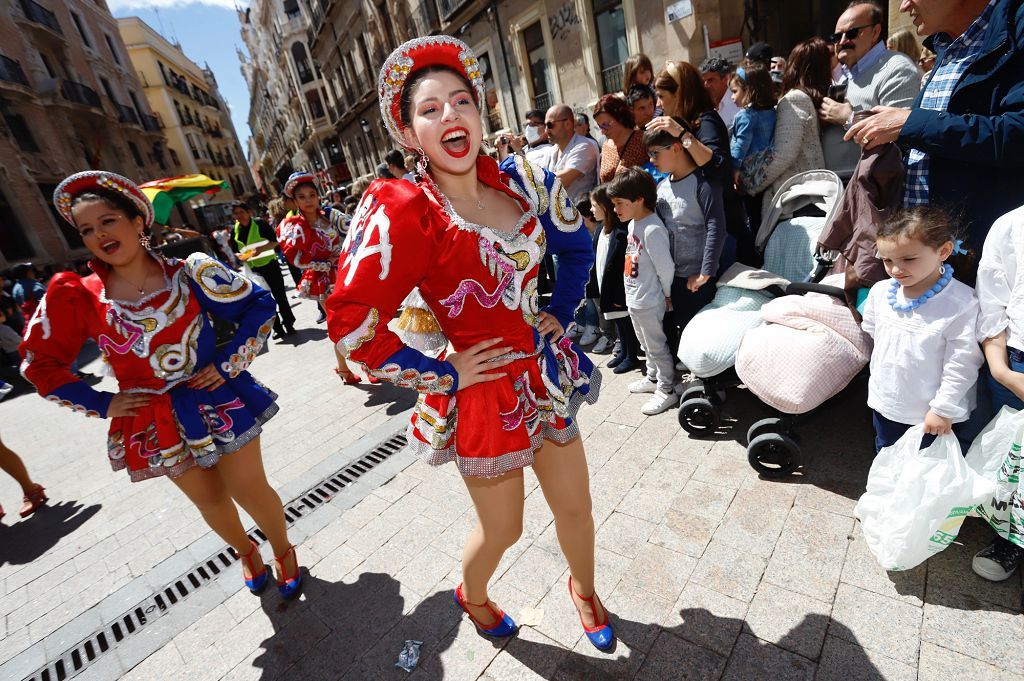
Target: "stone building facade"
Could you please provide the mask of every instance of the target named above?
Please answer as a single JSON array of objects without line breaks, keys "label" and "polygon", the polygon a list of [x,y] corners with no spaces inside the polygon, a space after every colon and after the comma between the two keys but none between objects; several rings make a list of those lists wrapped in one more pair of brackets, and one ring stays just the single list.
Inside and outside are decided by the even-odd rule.
[{"label": "stone building facade", "polygon": [[115,23],[103,0],[0,0],[0,271],[18,262],[61,263],[88,256],[76,232],[57,215],[50,202],[53,189],[67,174],[88,169],[108,169],[142,182],[181,172],[168,153],[161,127],[150,109]]},{"label": "stone building facade", "polygon": [[[501,129],[521,130],[525,111],[563,101],[578,110],[589,111],[599,96],[621,90],[623,61],[632,53],[647,53],[658,71],[666,60],[684,60],[698,65],[711,51],[720,54],[741,53],[754,41],[765,40],[774,46],[777,54],[786,55],[794,44],[812,35],[829,35],[849,0],[487,0],[303,0],[301,8],[309,23],[308,45],[315,69],[321,70],[339,144],[354,176],[370,176],[391,145],[379,117],[376,81],[379,67],[393,48],[411,37],[440,33],[455,35],[474,48],[484,68],[487,92],[485,127],[491,133]],[[898,24],[898,9],[890,11]]]},{"label": "stone building facade", "polygon": [[325,79],[309,51],[310,26],[309,16],[301,11],[299,0],[255,0],[239,16],[248,56],[240,53],[242,69],[251,93],[249,121],[258,157],[250,157],[250,163],[257,168],[265,191],[278,192],[291,172],[299,168],[319,173],[325,187],[335,186],[351,179],[333,122],[338,118],[334,99],[328,96]]},{"label": "stone building facade", "polygon": [[117,20],[119,30],[150,107],[161,123],[167,142],[168,155],[177,168],[176,175],[197,173],[228,182],[229,187],[212,196],[196,197],[190,201],[198,227],[214,228],[226,219],[231,201],[250,197],[255,191],[255,185],[231,120],[228,107],[218,90],[213,72],[190,61],[177,44],[170,42],[138,17],[128,17]]}]

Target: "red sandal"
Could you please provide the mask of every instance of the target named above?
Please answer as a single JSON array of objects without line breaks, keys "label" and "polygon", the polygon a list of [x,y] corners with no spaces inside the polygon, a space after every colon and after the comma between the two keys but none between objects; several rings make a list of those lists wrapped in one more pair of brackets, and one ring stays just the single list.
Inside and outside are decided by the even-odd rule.
[{"label": "red sandal", "polygon": [[[301,591],[302,580],[301,569],[298,564],[297,558],[295,555],[295,547],[293,544],[285,553],[280,556],[275,556],[274,561],[276,565],[278,573],[277,579],[278,591],[282,598],[289,600],[298,596]],[[290,552],[295,560],[296,567],[295,572],[291,577],[287,576],[284,565],[284,561],[287,557]]]},{"label": "red sandal", "polygon": [[[243,570],[243,578],[245,585],[252,593],[257,595],[262,593],[266,588],[268,581],[268,576],[266,566],[263,562],[258,550],[258,546],[254,541],[250,540],[250,551],[246,554],[239,554],[239,558],[246,566],[251,576],[245,579]],[[259,557],[260,571],[257,573],[254,563],[254,556]]]},{"label": "red sandal", "polygon": [[[469,603],[464,597],[462,591],[462,583],[454,590],[454,599],[457,605],[463,609],[480,632],[493,637],[507,637],[516,633],[518,629],[517,625],[507,613],[498,609],[488,601],[480,605]],[[497,623],[486,629],[481,622],[468,610],[467,606],[486,608]]]},{"label": "red sandal", "polygon": [[334,371],[339,377],[341,377],[346,385],[352,385],[356,384],[361,383],[361,379],[358,375],[353,372],[344,372],[337,368],[335,368]]},{"label": "red sandal", "polygon": [[[45,493],[45,488],[40,485],[36,484],[32,491],[24,497],[23,504],[20,510],[20,516],[24,518],[34,513],[48,501],[48,497]],[[0,512],[0,516],[4,515]]]},{"label": "red sandal", "polygon": [[[583,620],[582,612],[577,608],[580,620],[589,641],[598,649],[604,651],[610,649],[615,641],[614,633],[609,621],[607,610],[604,610],[604,622],[593,627],[588,627]],[[595,603],[597,599],[596,592],[589,597],[582,596],[573,588],[571,574],[568,583],[571,596],[575,596],[589,605],[596,619],[597,609]],[[575,607],[575,599],[573,601]]]}]

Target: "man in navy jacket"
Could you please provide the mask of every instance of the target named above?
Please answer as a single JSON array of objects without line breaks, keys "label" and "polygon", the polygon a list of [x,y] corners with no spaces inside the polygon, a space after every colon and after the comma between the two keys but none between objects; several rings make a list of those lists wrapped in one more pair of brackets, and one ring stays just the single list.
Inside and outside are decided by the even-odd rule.
[{"label": "man in navy jacket", "polygon": [[[874,115],[853,125],[845,136],[868,148],[895,141],[908,150],[907,205],[926,202],[953,210],[969,225],[968,245],[979,254],[993,220],[1024,202],[1024,0],[902,0],[900,11],[910,14],[919,35],[928,36],[924,43],[938,53],[935,70],[910,110],[876,106]],[[939,76],[945,62],[946,80]]]}]

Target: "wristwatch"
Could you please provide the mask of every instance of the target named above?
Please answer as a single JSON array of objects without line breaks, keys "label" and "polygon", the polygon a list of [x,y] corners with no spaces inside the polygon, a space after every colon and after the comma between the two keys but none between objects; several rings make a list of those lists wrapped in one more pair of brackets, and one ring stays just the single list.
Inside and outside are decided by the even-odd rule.
[{"label": "wristwatch", "polygon": [[689,149],[692,145],[693,139],[692,135],[685,132],[682,141],[682,145],[685,149]]}]

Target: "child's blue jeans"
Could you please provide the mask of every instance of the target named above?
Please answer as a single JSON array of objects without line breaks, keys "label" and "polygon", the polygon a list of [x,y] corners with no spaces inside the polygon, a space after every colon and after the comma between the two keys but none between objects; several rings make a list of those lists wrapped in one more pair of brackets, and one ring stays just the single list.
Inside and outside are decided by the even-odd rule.
[{"label": "child's blue jeans", "polygon": [[[997,381],[989,374],[988,379],[989,387],[991,391],[993,412],[998,412],[1004,405],[1019,410],[1024,408],[1024,403],[1010,390]],[[1013,372],[1024,373],[1024,351],[1010,347],[1008,351],[1008,363]]]}]

